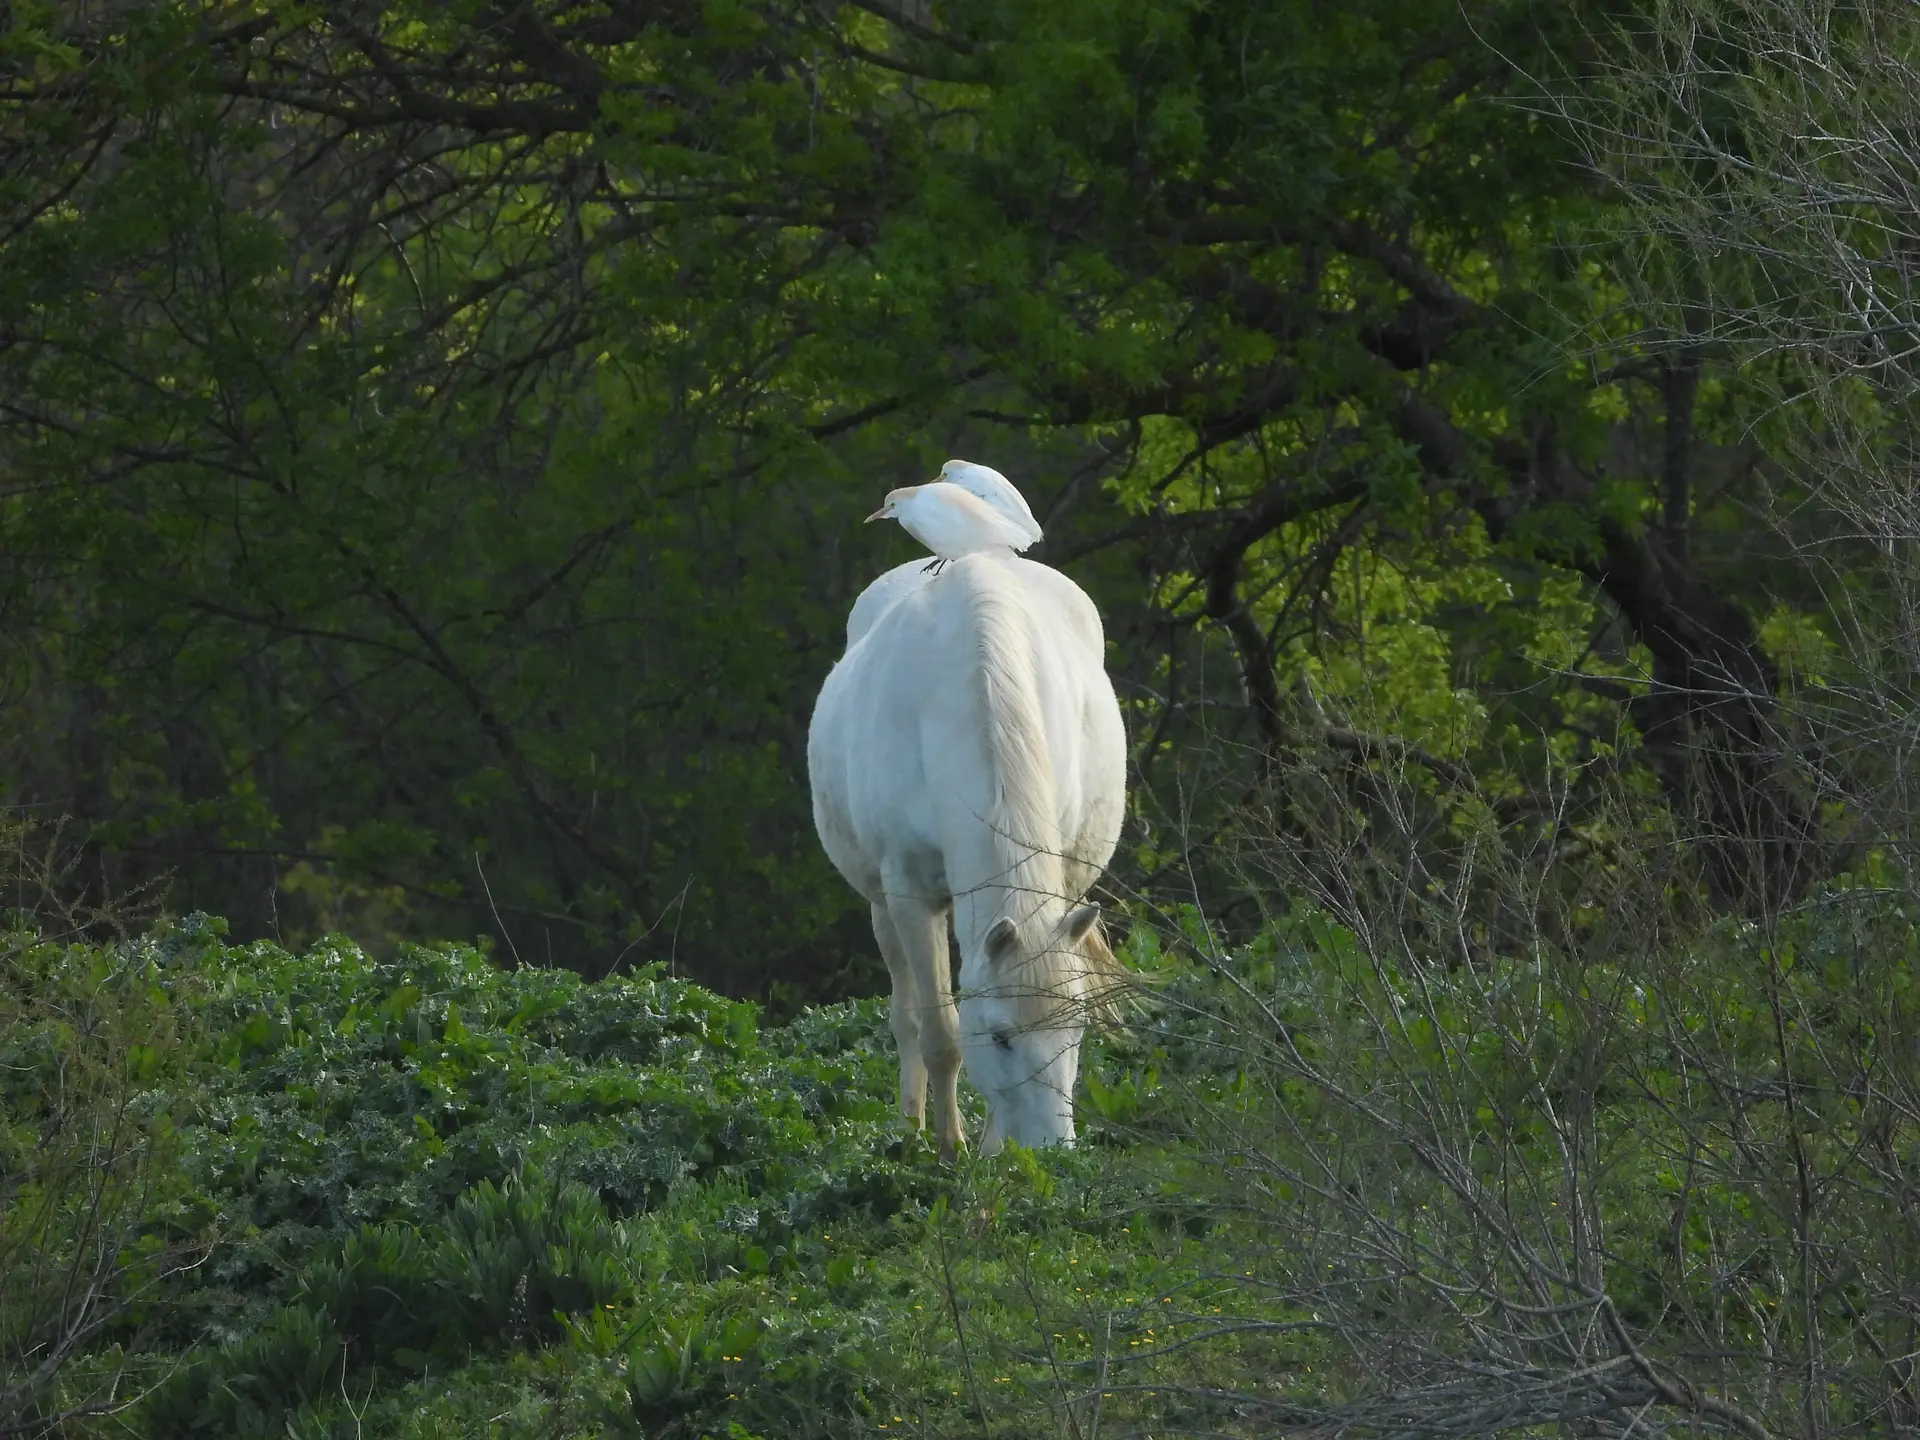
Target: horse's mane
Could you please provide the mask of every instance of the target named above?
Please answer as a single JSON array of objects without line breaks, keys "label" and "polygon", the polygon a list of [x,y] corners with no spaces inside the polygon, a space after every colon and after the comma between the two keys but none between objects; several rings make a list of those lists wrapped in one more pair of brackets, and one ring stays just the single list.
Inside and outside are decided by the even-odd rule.
[{"label": "horse's mane", "polygon": [[998,883],[1005,887],[1007,912],[1019,931],[1022,953],[1036,954],[1049,938],[1042,929],[1058,918],[1066,897],[1052,764],[1040,704],[1032,617],[1025,594],[996,558],[968,556],[955,567],[967,584],[978,647],[976,681],[987,726],[986,748],[992,772],[991,807],[985,819],[994,839]]}]

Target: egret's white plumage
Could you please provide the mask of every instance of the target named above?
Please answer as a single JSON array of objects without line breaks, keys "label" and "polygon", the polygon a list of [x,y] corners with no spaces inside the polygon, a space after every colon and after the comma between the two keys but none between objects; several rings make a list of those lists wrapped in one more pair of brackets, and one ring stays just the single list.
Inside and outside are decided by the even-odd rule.
[{"label": "egret's white plumage", "polygon": [[[939,583],[892,571],[861,597],[847,650],[822,687],[809,731],[808,764],[817,831],[833,864],[870,903],[875,936],[893,979],[891,1019],[899,1050],[901,1109],[918,1120],[933,1089],[933,1126],[947,1154],[965,1140],[954,1088],[960,1064],[989,1103],[985,1150],[1008,1138],[1029,1146],[1070,1140],[1079,1048],[1088,1013],[1109,999],[1120,970],[1100,935],[1096,908],[1080,902],[1115,849],[1124,813],[1125,739],[1120,713],[1105,668],[1101,618],[1086,595],[1062,573],[1016,557],[961,556]],[[960,994],[953,993],[947,941],[949,919],[960,946]]]},{"label": "egret's white plumage", "polygon": [[967,490],[951,484],[936,482],[890,491],[881,507],[866,520],[895,519],[942,562],[984,551],[1018,551],[1032,542],[1018,524]]},{"label": "egret's white plumage", "polygon": [[1015,546],[1016,550],[1025,550],[1029,545],[1042,539],[1043,533],[1028,504],[1016,487],[1000,472],[990,467],[961,459],[949,459],[941,468],[939,480],[955,485],[985,502],[1020,528],[1026,536],[1026,542]]}]

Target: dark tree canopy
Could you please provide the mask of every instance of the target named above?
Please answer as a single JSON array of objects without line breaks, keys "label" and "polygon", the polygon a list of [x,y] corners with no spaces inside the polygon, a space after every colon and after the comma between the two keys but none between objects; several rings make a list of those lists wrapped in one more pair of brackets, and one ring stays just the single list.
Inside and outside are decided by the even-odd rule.
[{"label": "dark tree canopy", "polygon": [[520,959],[588,969],[667,957],[721,986],[829,992],[873,975],[860,912],[813,842],[803,774],[805,720],[854,593],[908,545],[857,527],[878,496],[959,454],[998,465],[1022,484],[1050,533],[1044,550],[1102,602],[1138,751],[1137,812],[1120,877],[1149,880],[1191,843],[1232,830],[1291,754],[1413,766],[1436,805],[1495,804],[1508,824],[1594,830],[1581,806],[1603,781],[1642,772],[1697,837],[1695,878],[1712,904],[1753,909],[1790,899],[1833,858],[1783,748],[1781,639],[1805,632],[1806,597],[1749,503],[1766,475],[1765,422],[1723,354],[1632,308],[1628,251],[1607,242],[1611,198],[1536,87],[1586,55],[1597,8],[1411,0],[922,6],[729,0],[708,4],[152,4],[15,12],[0,52],[0,502],[7,797],[82,821],[114,884],[170,873],[174,904],[228,912],[243,932],[496,933]]}]

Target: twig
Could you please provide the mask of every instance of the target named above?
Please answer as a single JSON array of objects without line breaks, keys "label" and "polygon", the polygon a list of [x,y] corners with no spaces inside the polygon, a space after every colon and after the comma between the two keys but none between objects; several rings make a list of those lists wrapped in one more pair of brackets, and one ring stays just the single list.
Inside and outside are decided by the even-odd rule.
[{"label": "twig", "polygon": [[481,863],[480,853],[477,849],[474,853],[475,865],[483,890],[496,923],[513,956],[516,969],[525,968],[511,935],[502,921],[494,900]]}]

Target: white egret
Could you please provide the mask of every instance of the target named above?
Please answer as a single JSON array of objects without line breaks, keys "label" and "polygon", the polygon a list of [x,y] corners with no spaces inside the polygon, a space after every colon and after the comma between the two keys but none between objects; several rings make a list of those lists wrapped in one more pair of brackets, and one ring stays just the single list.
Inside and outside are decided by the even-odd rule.
[{"label": "white egret", "polygon": [[1026,548],[1032,540],[1016,522],[969,491],[955,484],[937,482],[896,489],[888,493],[881,508],[867,517],[867,521],[895,519],[937,557],[927,568],[936,571],[947,562],[968,554],[994,550],[1016,551]]},{"label": "white egret", "polygon": [[1020,551],[1043,538],[1043,532],[1024,497],[1004,475],[991,467],[959,459],[950,459],[942,466],[938,479],[957,486],[984,501],[1019,527],[1026,534],[1027,542],[1013,547]]}]

